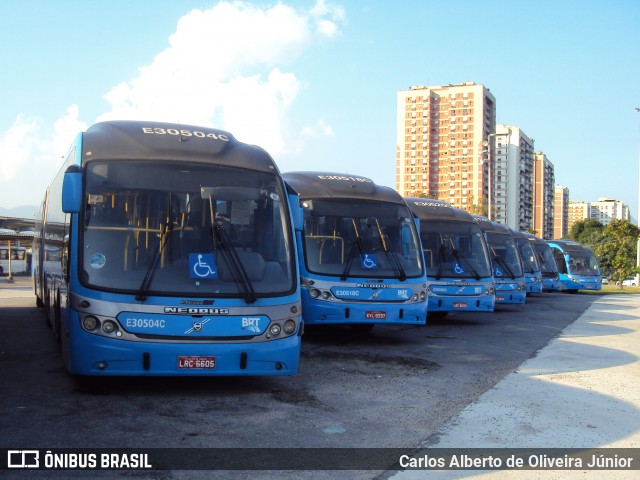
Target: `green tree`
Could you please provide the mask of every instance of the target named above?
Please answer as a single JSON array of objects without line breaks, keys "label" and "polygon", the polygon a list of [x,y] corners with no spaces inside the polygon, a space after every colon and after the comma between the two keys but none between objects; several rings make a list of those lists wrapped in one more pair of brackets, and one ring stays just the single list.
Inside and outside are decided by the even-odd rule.
[{"label": "green tree", "polygon": [[595,251],[595,249],[602,241],[603,231],[605,227],[602,223],[597,220],[591,219],[584,219],[586,220],[579,221],[573,224],[569,232],[568,236],[570,240],[574,241],[586,246]]},{"label": "green tree", "polygon": [[615,281],[620,281],[620,286],[622,289],[622,281],[640,272],[640,268],[636,267],[636,262],[637,242],[640,235],[640,229],[626,220],[614,220],[603,229],[600,244],[595,247],[594,252],[597,256],[603,270],[607,274]]}]

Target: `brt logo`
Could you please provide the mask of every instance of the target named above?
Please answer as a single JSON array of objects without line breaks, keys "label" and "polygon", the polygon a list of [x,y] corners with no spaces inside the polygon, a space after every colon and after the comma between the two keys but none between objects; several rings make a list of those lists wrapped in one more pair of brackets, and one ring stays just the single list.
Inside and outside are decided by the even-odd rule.
[{"label": "brt logo", "polygon": [[242,322],[241,324],[243,329],[249,330],[253,332],[260,332],[259,324],[260,318],[258,317],[242,317]]}]

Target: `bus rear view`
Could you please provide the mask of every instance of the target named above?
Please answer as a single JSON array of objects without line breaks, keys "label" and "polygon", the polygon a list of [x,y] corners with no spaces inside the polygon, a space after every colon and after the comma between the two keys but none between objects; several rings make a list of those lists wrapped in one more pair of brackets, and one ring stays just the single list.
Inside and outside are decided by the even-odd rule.
[{"label": "bus rear view", "polygon": [[421,325],[426,323],[426,279],[418,234],[412,214],[402,198],[390,188],[378,186],[366,177],[319,172],[290,172],[283,175],[286,182],[299,196],[297,207],[302,211],[304,227],[298,234],[304,324],[348,324],[364,330],[370,329],[374,324],[406,324]]},{"label": "bus rear view", "polygon": [[238,142],[227,132],[205,128],[149,122],[106,122],[97,124],[78,136],[60,173],[50,186],[36,230],[34,249],[38,251],[36,295],[52,326],[70,372],[85,375],[294,375],[297,371],[301,338],[300,297],[292,226],[285,188],[275,164],[264,150]]}]

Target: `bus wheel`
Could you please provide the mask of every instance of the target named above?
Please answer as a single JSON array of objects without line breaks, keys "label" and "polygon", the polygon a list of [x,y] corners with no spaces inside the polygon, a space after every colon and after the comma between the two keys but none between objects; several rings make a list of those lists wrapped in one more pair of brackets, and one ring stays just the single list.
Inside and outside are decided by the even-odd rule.
[{"label": "bus wheel", "polygon": [[3,269],[0,265],[0,275],[4,274],[3,273]]},{"label": "bus wheel", "polygon": [[428,312],[427,317],[428,319],[433,320],[438,320],[443,319],[447,316],[448,312],[446,311],[436,311],[432,312]]},{"label": "bus wheel", "polygon": [[50,313],[51,315],[50,298],[49,291],[45,289],[45,296],[43,304],[44,309],[45,313],[45,321],[47,326],[52,327],[51,318]]},{"label": "bus wheel", "polygon": [[352,330],[358,333],[367,333],[371,331],[374,327],[374,324],[351,324],[350,326]]},{"label": "bus wheel", "polygon": [[55,304],[54,305],[54,312],[55,332],[55,338],[57,343],[61,345],[61,336],[62,338],[61,329],[61,316],[60,297],[60,293],[58,292]]},{"label": "bus wheel", "polygon": [[36,305],[38,308],[42,308],[44,307],[44,303],[40,297],[38,296],[37,291],[35,278],[34,276],[33,283],[33,291],[35,292],[36,298]]}]

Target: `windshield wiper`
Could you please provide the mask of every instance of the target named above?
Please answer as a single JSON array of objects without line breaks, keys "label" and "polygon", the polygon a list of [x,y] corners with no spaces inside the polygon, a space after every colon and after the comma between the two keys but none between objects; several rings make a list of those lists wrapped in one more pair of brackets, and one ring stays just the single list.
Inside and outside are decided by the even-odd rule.
[{"label": "windshield wiper", "polygon": [[454,256],[459,263],[465,263],[469,269],[470,269],[476,280],[480,280],[480,276],[477,271],[469,260],[463,256],[461,256],[455,246],[451,237],[449,237],[450,247],[451,245],[451,250]]},{"label": "windshield wiper", "polygon": [[400,281],[405,281],[407,277],[405,272],[401,264],[396,255],[392,252],[390,252],[383,232],[377,218],[373,217],[375,221],[377,228],[381,244],[386,255],[389,259],[392,265],[394,272]]},{"label": "windshield wiper", "polygon": [[158,248],[155,251],[152,259],[148,267],[135,299],[142,302],[147,300],[148,289],[150,285],[157,267],[157,265],[168,239],[173,231],[173,227],[172,223],[166,223],[164,234],[159,242]]},{"label": "windshield wiper", "polygon": [[435,276],[436,280],[440,280],[442,276],[445,262],[446,262],[446,253],[444,245],[444,243],[442,243],[442,237],[441,239],[440,246],[438,250],[438,268]]},{"label": "windshield wiper", "polygon": [[496,254],[495,250],[492,247],[491,250],[493,256],[497,263],[501,264],[507,271],[512,279],[516,278],[514,273],[513,272],[513,271],[502,257]]},{"label": "windshield wiper", "polygon": [[244,301],[248,304],[254,303],[257,299],[256,293],[248,274],[241,261],[235,249],[231,244],[228,234],[221,223],[217,222],[213,228],[214,243],[217,236],[218,246],[222,247],[217,251],[221,251],[225,260],[231,271],[235,282],[243,287],[246,293]]},{"label": "windshield wiper", "polygon": [[221,223],[215,221],[216,213],[213,198],[214,187],[207,187],[201,186],[201,196],[208,199],[210,215],[212,247],[214,254],[221,251],[225,261],[231,271],[235,282],[243,287],[246,293],[245,299],[246,303],[250,304],[255,302],[257,298],[253,285],[236,251],[233,247],[226,231]]},{"label": "windshield wiper", "polygon": [[353,263],[354,254],[356,249],[356,247],[360,254],[364,253],[363,252],[361,240],[355,219],[352,218],[352,223],[354,228],[355,236],[355,242],[352,244],[348,254],[347,263],[340,278],[343,281],[347,279],[348,275]]}]

